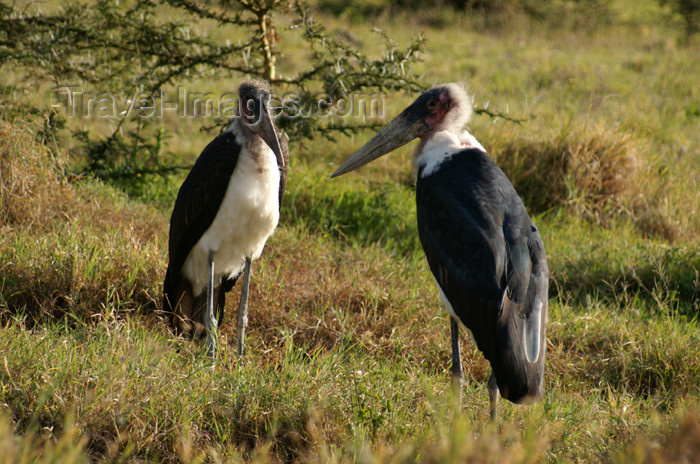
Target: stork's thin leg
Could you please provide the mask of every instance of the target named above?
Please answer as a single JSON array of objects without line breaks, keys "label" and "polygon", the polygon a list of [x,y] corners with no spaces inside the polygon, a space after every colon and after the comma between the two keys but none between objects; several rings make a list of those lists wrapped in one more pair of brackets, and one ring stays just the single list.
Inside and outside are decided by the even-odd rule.
[{"label": "stork's thin leg", "polygon": [[495,374],[492,370],[492,372],[488,382],[488,387],[490,402],[490,417],[492,422],[496,420],[497,416],[497,407],[498,397],[499,391]]},{"label": "stork's thin leg", "polygon": [[459,404],[461,405],[461,397],[463,388],[464,378],[461,364],[458,321],[453,317],[450,318],[451,332],[452,358],[452,387]]},{"label": "stork's thin leg", "polygon": [[242,287],[240,304],[238,309],[237,320],[238,357],[242,357],[244,352],[245,334],[248,322],[248,294],[250,282],[251,266],[251,259],[246,256],[244,267],[243,285]]},{"label": "stork's thin leg", "polygon": [[214,257],[213,252],[209,252],[207,272],[208,272],[207,281],[207,298],[205,314],[205,325],[207,332],[207,355],[213,359],[216,357],[218,324],[214,312]]}]

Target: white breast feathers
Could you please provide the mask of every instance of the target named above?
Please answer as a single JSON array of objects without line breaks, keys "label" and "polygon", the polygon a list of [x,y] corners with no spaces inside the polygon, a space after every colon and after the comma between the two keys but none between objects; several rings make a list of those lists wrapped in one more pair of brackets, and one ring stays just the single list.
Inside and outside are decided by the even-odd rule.
[{"label": "white breast feathers", "polygon": [[436,133],[419,146],[414,162],[417,169],[423,168],[422,177],[429,176],[439,168],[441,164],[448,160],[456,153],[468,148],[476,148],[485,151],[481,145],[469,132],[465,131],[458,135],[450,131],[441,131]]},{"label": "white breast feathers", "polygon": [[279,219],[279,190],[280,176],[274,152],[264,143],[248,147],[243,136],[239,135],[236,142],[242,144],[238,160],[229,182],[224,198],[213,222],[190,252],[183,266],[183,272],[193,284],[193,289],[195,296],[206,288],[206,269],[209,252],[214,251],[215,278],[217,282],[222,276],[233,276],[239,274],[242,270],[245,258],[250,257],[253,261],[259,257],[267,240],[276,227]]}]

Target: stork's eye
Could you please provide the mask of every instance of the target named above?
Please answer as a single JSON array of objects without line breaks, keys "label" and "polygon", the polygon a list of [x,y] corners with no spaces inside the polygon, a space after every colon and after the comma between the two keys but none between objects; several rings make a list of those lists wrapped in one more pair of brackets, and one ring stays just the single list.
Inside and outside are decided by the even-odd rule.
[{"label": "stork's eye", "polygon": [[246,95],[243,99],[242,110],[243,114],[248,118],[254,117],[255,113],[255,101],[252,96]]},{"label": "stork's eye", "polygon": [[430,99],[427,104],[428,109],[433,109],[437,106],[438,102],[436,99]]}]

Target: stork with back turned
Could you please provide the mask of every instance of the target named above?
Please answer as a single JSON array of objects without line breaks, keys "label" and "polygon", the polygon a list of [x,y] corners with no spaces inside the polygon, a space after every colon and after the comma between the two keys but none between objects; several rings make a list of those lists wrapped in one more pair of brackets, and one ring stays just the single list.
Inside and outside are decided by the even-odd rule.
[{"label": "stork with back turned", "polygon": [[471,134],[462,130],[472,115],[472,100],[459,84],[446,84],[427,91],[372,138],[333,173],[335,177],[356,169],[416,138],[422,138],[415,155],[417,219],[419,235],[429,266],[437,282],[440,297],[450,317],[452,348],[452,379],[460,398],[463,381],[459,342],[459,322],[470,329],[479,349],[491,364],[492,372],[488,384],[491,408],[491,419],[495,419],[498,394],[512,402],[526,404],[542,397],[546,341],[545,337],[548,306],[548,271],[543,241],[538,230],[530,218],[521,199],[506,176]]},{"label": "stork with back turned", "polygon": [[169,262],[164,282],[164,310],[170,314],[172,324],[180,332],[196,336],[207,335],[208,353],[214,359],[216,352],[217,327],[223,316],[226,293],[231,290],[239,277],[243,274],[243,284],[237,318],[237,349],[239,357],[243,355],[245,335],[248,319],[248,295],[251,271],[251,262],[259,257],[267,240],[277,226],[280,206],[285,188],[289,156],[286,139],[277,135],[269,110],[270,92],[266,83],[251,80],[240,85],[238,115],[226,130],[206,146],[179,190],[171,218],[169,240]]}]

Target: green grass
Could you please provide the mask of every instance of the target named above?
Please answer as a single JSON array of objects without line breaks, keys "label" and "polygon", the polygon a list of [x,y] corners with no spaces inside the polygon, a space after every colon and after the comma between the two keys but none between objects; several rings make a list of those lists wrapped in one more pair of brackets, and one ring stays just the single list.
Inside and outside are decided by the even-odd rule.
[{"label": "green grass", "polygon": [[[462,336],[466,381],[460,414],[455,414],[450,388],[449,325],[417,239],[409,146],[345,177],[330,180],[330,172],[372,134],[293,146],[290,176],[279,228],[254,266],[246,359],[236,359],[234,314],[239,290],[232,291],[221,331],[222,348],[215,367],[205,359],[203,345],[173,336],[157,313],[165,265],[169,210],[184,173],[154,182],[108,185],[92,179],[69,179],[70,163],[63,154],[71,139],[44,146],[36,142],[31,109],[41,98],[18,82],[3,89],[0,132],[0,462],[466,462],[692,462],[700,442],[700,302],[700,163],[698,121],[698,43],[679,46],[663,13],[651,0],[638,11],[622,0],[614,2],[612,23],[577,32],[516,16],[496,28],[477,18],[380,15],[374,20],[401,43],[420,30],[429,38],[422,68],[426,82],[463,81],[475,92],[477,105],[527,120],[521,124],[476,115],[470,129],[512,178],[542,232],[551,274],[545,398],[529,408],[501,402],[498,425],[489,423],[486,381],[491,370],[467,335]],[[175,159],[190,163],[212,135],[197,131],[210,120],[162,120]],[[354,33],[368,50],[375,47],[358,8],[337,18],[320,15],[331,31]],[[305,54],[291,38],[279,69],[291,69]],[[387,100],[387,118],[397,114],[413,97],[398,94]],[[229,86],[236,84],[214,79],[196,85]]]}]

